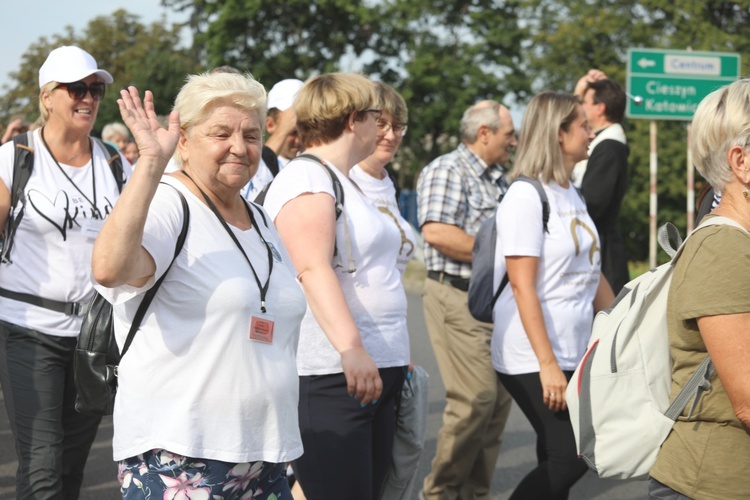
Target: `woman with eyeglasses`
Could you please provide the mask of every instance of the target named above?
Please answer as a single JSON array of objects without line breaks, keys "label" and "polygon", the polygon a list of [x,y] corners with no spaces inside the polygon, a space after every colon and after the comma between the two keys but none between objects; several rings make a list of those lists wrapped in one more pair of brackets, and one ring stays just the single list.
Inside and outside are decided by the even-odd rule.
[{"label": "woman with eyeglasses", "polygon": [[[116,179],[114,174],[129,177],[131,168],[127,161],[113,156],[103,143],[90,137],[105,86],[114,80],[108,71],[100,69],[91,55],[76,46],[63,46],[53,50],[39,70],[39,105],[43,126],[32,133],[28,147],[33,153],[33,168],[17,204],[11,207],[11,191],[21,180],[14,178],[14,158],[19,148],[11,141],[0,148],[0,222],[6,231],[0,271],[0,342],[5,342],[6,354],[0,365],[7,363],[7,371],[0,370],[4,398],[14,436],[17,459],[16,494],[18,498],[78,498],[88,452],[96,434],[100,417],[77,413],[74,407],[73,355],[82,320],[80,316],[93,293],[90,270],[93,244],[100,227],[116,202],[123,179]],[[107,160],[121,163],[123,172],[111,167]]]},{"label": "woman with eyeglasses", "polygon": [[292,259],[308,301],[308,309],[302,323],[297,358],[300,387],[299,420],[305,454],[292,465],[307,499],[377,499],[390,461],[396,421],[395,405],[409,362],[409,341],[406,326],[406,299],[396,262],[403,244],[399,228],[373,204],[349,177],[353,166],[370,157],[385,133],[377,129],[380,116],[378,92],[372,81],[360,75],[335,73],[316,76],[303,85],[294,101],[299,137],[306,152],[292,161],[277,175],[268,192],[264,204],[276,225]]},{"label": "woman with eyeglasses", "polygon": [[392,87],[377,81],[375,85],[379,96],[381,113],[377,121],[379,136],[374,152],[351,169],[349,176],[382,213],[386,215],[399,229],[402,241],[397,261],[398,268],[403,277],[407,264],[414,254],[416,242],[413,228],[402,216],[398,205],[396,184],[385,167],[393,160],[407,130],[408,111],[404,100]]}]

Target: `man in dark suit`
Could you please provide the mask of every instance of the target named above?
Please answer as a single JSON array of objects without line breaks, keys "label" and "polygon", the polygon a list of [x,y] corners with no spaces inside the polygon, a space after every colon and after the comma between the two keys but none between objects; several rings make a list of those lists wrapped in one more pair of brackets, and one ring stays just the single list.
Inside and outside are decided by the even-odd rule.
[{"label": "man in dark suit", "polygon": [[616,295],[629,280],[629,274],[624,244],[619,225],[620,206],[628,185],[628,161],[629,149],[621,123],[623,118],[627,99],[622,87],[599,70],[591,70],[577,82],[575,93],[581,100],[590,126],[596,135],[589,147],[589,159],[576,165],[573,174],[573,183],[580,188],[586,201],[588,210],[597,227],[602,251],[602,271]]}]

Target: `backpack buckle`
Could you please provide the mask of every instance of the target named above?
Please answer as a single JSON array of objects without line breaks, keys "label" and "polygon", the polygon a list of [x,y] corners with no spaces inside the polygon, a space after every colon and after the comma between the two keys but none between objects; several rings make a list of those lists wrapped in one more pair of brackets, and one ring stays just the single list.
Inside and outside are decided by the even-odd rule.
[{"label": "backpack buckle", "polygon": [[69,302],[71,303],[66,303],[65,308],[65,314],[72,316],[77,316],[75,317],[83,316],[85,312],[85,307],[79,302]]}]

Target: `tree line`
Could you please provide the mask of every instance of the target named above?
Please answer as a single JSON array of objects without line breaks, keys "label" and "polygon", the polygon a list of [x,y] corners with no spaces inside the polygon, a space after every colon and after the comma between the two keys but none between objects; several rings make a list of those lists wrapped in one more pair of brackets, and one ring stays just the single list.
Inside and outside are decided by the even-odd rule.
[{"label": "tree line", "polygon": [[[101,65],[116,78],[101,105],[97,127],[118,119],[115,90],[132,83],[157,95],[157,112],[166,115],[186,75],[223,64],[249,71],[268,88],[281,79],[295,77],[303,80],[314,74],[331,71],[358,71],[395,86],[409,105],[409,129],[396,162],[402,188],[412,188],[420,169],[435,157],[456,147],[460,116],[468,106],[481,99],[493,99],[521,108],[536,92],[546,89],[572,91],[576,80],[590,68],[599,68],[625,86],[627,48],[636,47],[738,52],[745,62],[750,51],[750,1],[636,0],[366,0],[160,0],[163,6],[188,15],[185,24],[142,23],[138,17],[123,10],[91,20],[79,33],[69,27],[33,43],[23,55],[20,67],[10,75],[11,81],[0,93],[0,121],[6,124],[11,114],[22,113],[32,120],[37,116],[37,71],[53,46],[75,43],[95,55]],[[631,147],[630,187],[623,203],[622,223],[631,260],[645,260],[648,250],[649,133],[647,120],[626,120],[625,125]],[[659,224],[670,220],[685,230],[686,182],[686,128],[683,122],[659,122]],[[180,42],[183,29],[193,36],[188,47]]]}]

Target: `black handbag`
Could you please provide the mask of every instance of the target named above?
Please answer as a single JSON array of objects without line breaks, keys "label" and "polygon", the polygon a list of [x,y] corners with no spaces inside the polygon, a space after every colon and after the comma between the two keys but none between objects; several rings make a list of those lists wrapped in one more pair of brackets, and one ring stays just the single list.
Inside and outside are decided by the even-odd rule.
[{"label": "black handbag", "polygon": [[75,409],[80,413],[99,415],[112,415],[117,388],[118,364],[130,346],[151,302],[184,244],[189,224],[190,214],[186,199],[178,190],[184,213],[182,230],[177,240],[174,257],[170,265],[154,286],[145,293],[132,322],[126,341],[120,353],[115,341],[112,305],[96,291],[90,301],[85,314],[74,354],[74,379],[76,391]]}]

